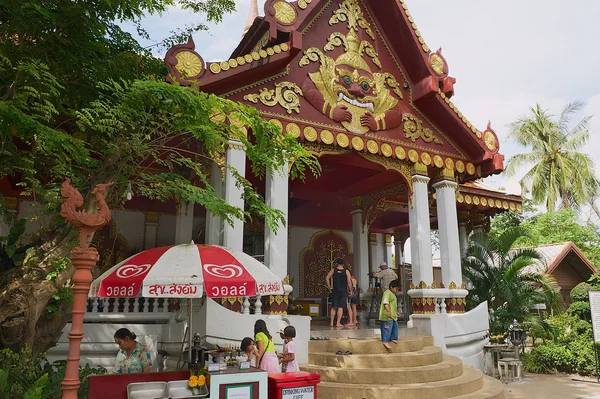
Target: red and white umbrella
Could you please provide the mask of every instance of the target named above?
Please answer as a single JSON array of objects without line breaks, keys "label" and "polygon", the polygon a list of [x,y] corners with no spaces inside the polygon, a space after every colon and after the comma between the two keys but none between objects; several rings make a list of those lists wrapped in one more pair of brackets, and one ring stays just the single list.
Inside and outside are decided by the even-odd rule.
[{"label": "red and white umbrella", "polygon": [[201,298],[205,290],[207,296],[213,298],[265,295],[284,295],[283,282],[270,269],[252,257],[240,251],[213,245],[198,245],[194,243],[153,248],[136,254],[111,268],[91,284],[88,297],[120,298],[136,297],[141,289],[143,297],[184,298]]}]

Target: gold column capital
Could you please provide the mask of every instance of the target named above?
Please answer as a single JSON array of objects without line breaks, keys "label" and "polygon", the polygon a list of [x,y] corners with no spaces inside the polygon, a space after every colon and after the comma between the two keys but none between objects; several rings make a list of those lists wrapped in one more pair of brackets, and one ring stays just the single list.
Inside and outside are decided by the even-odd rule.
[{"label": "gold column capital", "polygon": [[428,170],[427,166],[421,163],[418,162],[414,164],[413,169],[413,175],[429,176],[428,175]]}]

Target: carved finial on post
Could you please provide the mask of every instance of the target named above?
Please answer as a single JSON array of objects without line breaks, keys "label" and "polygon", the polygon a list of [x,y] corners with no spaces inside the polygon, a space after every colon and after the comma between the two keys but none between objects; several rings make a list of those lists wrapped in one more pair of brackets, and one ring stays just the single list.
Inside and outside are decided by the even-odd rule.
[{"label": "carved finial on post", "polygon": [[78,371],[80,356],[80,345],[84,335],[83,330],[83,320],[89,287],[92,280],[91,268],[94,267],[99,257],[96,249],[88,245],[89,238],[94,232],[107,224],[111,218],[111,213],[104,198],[105,190],[114,183],[96,185],[91,193],[95,195],[95,199],[97,206],[97,212],[93,214],[78,210],[85,203],[82,195],[70,183],[68,178],[63,182],[61,193],[63,200],[61,208],[61,214],[67,222],[79,228],[79,245],[72,250],[70,254],[71,262],[76,271],[72,279],[73,283],[73,298],[72,327],[68,335],[69,341],[69,348],[65,376],[62,382],[63,394],[62,399],[76,399],[80,382],[78,376]]}]

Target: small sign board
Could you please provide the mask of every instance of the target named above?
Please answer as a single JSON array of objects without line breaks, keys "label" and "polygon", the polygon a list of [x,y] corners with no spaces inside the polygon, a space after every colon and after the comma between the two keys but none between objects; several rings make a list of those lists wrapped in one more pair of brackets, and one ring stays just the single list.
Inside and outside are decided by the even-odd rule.
[{"label": "small sign board", "polygon": [[252,399],[252,385],[241,385],[237,386],[230,386],[226,387],[225,391],[226,395],[226,399]]},{"label": "small sign board", "polygon": [[594,343],[600,343],[600,291],[588,291],[591,314],[591,319],[593,328],[594,336]]},{"label": "small sign board", "polygon": [[208,366],[208,372],[216,372],[220,371],[220,364],[218,363],[209,363]]},{"label": "small sign board", "polygon": [[282,390],[282,394],[281,399],[315,399],[314,392],[314,386],[304,386],[306,387],[284,388]]},{"label": "small sign board", "polygon": [[249,370],[250,368],[250,361],[241,361],[239,364],[239,370]]}]

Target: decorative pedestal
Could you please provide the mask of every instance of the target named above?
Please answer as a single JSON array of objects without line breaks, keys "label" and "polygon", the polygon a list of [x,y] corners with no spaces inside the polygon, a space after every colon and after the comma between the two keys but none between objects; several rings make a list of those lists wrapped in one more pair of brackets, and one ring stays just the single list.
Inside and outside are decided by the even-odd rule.
[{"label": "decorative pedestal", "polygon": [[217,301],[224,307],[230,310],[235,312],[242,313],[243,309],[243,297],[227,297],[225,298],[221,298],[221,299]]},{"label": "decorative pedestal", "polygon": [[263,314],[280,315],[286,315],[289,302],[288,295],[273,295],[262,298],[263,304],[262,308]]}]

